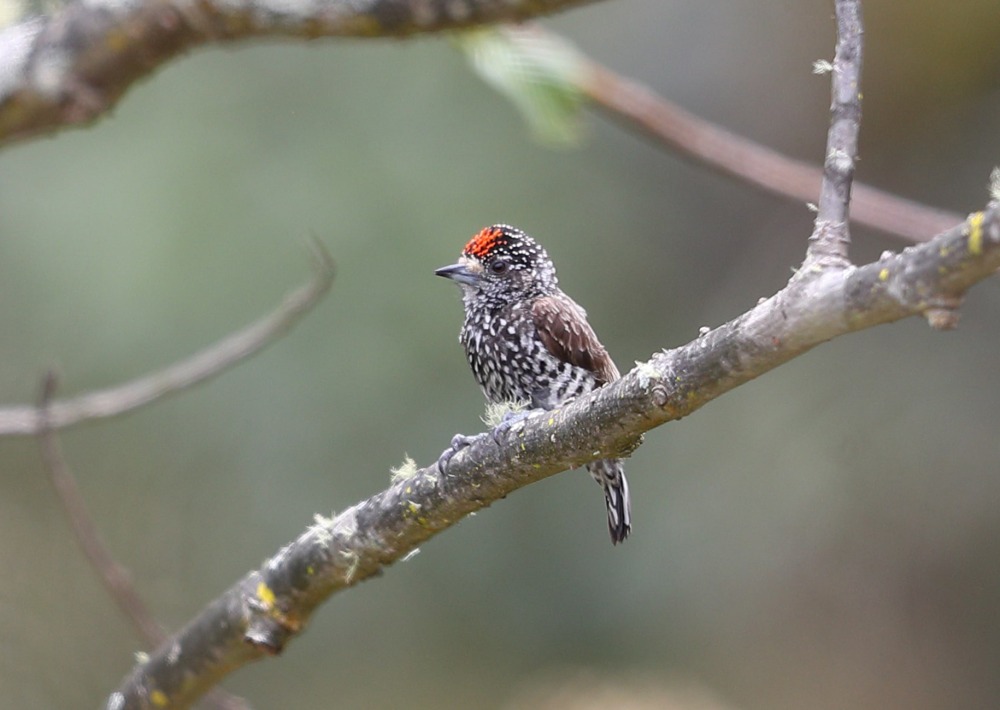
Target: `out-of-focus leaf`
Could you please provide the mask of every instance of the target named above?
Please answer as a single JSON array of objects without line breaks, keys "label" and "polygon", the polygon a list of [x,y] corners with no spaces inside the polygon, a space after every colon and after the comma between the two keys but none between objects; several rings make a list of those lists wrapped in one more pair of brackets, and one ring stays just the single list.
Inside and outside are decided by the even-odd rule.
[{"label": "out-of-focus leaf", "polygon": [[582,95],[578,88],[577,76],[581,61],[575,49],[565,41],[527,27],[508,27],[472,30],[458,36],[458,44],[468,57],[473,68],[484,80],[512,101],[527,121],[536,139],[550,146],[570,147],[578,145],[586,135],[581,116]]}]

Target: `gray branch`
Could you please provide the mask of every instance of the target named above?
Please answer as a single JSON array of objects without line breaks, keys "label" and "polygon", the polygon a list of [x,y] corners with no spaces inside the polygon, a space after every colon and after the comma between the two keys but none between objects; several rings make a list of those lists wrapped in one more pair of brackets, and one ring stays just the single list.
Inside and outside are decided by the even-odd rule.
[{"label": "gray branch", "polygon": [[803,267],[784,289],[737,318],[676,349],[659,352],[614,383],[554,411],[532,416],[514,425],[499,443],[486,433],[453,457],[444,478],[433,465],[329,519],[322,519],[212,603],[202,613],[135,668],[108,701],[107,708],[184,708],[230,671],[266,655],[279,653],[305,626],[317,606],[333,594],[381,573],[385,567],[401,560],[434,535],[522,487],[599,458],[627,455],[643,432],[688,415],[718,397],[834,337],[915,315],[926,315],[933,325],[943,325],[932,315],[943,307],[952,312],[968,289],[1000,268],[1000,208],[995,205],[926,243],[860,267],[836,268]]},{"label": "gray branch", "polygon": [[520,20],[584,4],[595,0],[91,0],[74,2],[50,17],[35,17],[0,31],[0,144],[54,131],[63,126],[87,124],[109,111],[135,81],[177,56],[204,44],[260,37],[396,37],[461,28],[491,22]]},{"label": "gray branch", "polygon": [[828,134],[825,161],[814,231],[811,238],[806,262],[845,266],[849,264],[848,249],[850,240],[848,220],[852,185],[856,163],[861,114],[861,74],[863,45],[862,38],[863,31],[860,0],[836,0],[837,42],[832,71],[832,89],[831,122]]}]

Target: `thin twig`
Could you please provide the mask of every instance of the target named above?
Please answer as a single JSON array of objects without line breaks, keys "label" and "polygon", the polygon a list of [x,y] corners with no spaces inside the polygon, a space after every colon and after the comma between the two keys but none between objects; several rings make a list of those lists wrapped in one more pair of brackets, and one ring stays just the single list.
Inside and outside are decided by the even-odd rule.
[{"label": "thin twig", "polygon": [[[290,329],[317,304],[330,288],[334,274],[332,258],[317,240],[314,244],[315,272],[310,282],[288,295],[276,310],[248,326],[186,359],[153,373],[123,384],[85,394],[71,399],[53,402],[48,406],[46,428],[61,429],[87,420],[117,416],[205,381],[259,352]],[[17,406],[0,409],[0,436],[31,435],[39,433],[42,427],[36,407]]]},{"label": "thin twig", "polygon": [[38,404],[39,443],[44,464],[59,500],[63,508],[75,537],[85,557],[94,569],[111,597],[123,613],[132,623],[146,646],[155,647],[167,636],[138,595],[126,570],[117,563],[102,540],[90,516],[80,490],[64,459],[59,441],[49,423],[49,410],[57,382],[57,376],[51,371],[44,377]]},{"label": "thin twig", "polygon": [[[72,532],[81,550],[111,598],[133,626],[146,648],[155,648],[168,637],[135,589],[128,571],[115,560],[96,528],[75,478],[65,459],[56,433],[48,424],[49,407],[57,385],[57,376],[51,371],[43,378],[38,405],[38,418],[41,425],[38,435],[41,456],[57,497],[67,518]],[[246,710],[250,707],[245,700],[220,688],[213,688],[204,700],[219,710]]]},{"label": "thin twig", "polygon": [[823,179],[820,192],[814,230],[811,236],[806,261],[812,264],[842,266],[849,265],[848,251],[850,242],[849,219],[852,185],[856,163],[861,114],[861,74],[863,50],[863,32],[860,0],[836,0],[837,42],[831,75],[832,91],[831,121],[827,140]]},{"label": "thin twig", "polygon": [[[691,113],[642,85],[590,60],[585,60],[578,85],[588,99],[611,116],[639,129],[678,153],[724,174],[732,176],[773,194],[805,202],[817,202],[824,172],[812,164],[791,158],[745,137],[734,134]],[[851,221],[912,242],[923,242],[963,221],[965,216],[925,205],[861,183],[855,183],[851,206]]]}]

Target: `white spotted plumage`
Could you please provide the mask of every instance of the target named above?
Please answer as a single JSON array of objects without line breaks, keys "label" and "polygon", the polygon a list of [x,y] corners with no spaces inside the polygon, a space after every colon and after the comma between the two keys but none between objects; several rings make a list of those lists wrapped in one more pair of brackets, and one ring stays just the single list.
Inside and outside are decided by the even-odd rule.
[{"label": "white spotted plumage", "polygon": [[[465,317],[459,338],[477,382],[490,402],[520,401],[537,408],[552,409],[620,377],[617,368],[587,322],[586,312],[559,288],[555,269],[545,250],[525,233],[508,225],[494,225],[479,232],[466,246],[458,263],[438,270],[436,274],[453,279],[462,288]],[[605,491],[609,528],[614,544],[625,540],[631,529],[629,491],[619,458],[588,463],[587,469]]]}]

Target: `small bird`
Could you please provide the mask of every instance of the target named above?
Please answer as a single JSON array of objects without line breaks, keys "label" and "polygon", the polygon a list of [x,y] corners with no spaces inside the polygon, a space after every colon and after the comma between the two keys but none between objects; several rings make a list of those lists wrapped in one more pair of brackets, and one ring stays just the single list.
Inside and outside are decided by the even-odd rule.
[{"label": "small bird", "polygon": [[[458,263],[438,269],[435,274],[455,281],[462,289],[465,317],[459,338],[478,384],[490,402],[526,402],[535,408],[551,410],[620,377],[618,369],[588,323],[585,311],[559,288],[554,265],[545,250],[523,231],[500,223],[483,229],[466,244]],[[613,545],[626,540],[631,530],[630,497],[621,459],[605,459],[587,464],[587,469],[604,491],[609,529]],[[445,466],[454,450],[443,453]]]}]

